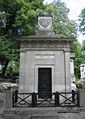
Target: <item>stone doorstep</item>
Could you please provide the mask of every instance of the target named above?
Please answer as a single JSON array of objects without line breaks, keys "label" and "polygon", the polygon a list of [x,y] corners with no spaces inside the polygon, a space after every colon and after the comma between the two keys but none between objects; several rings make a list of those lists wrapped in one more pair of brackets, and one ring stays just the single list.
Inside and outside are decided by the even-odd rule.
[{"label": "stone doorstep", "polygon": [[57,115],[32,115],[32,119],[59,119],[59,116]]},{"label": "stone doorstep", "polygon": [[62,108],[56,107],[52,108],[54,107],[51,107],[47,108],[49,107],[46,108],[42,107],[44,108],[39,107],[41,108],[37,107],[35,108],[18,108],[4,109],[5,114],[6,113],[22,113],[22,112],[27,114],[28,113],[32,113],[33,115],[33,112],[36,116],[36,112],[38,112],[37,115],[39,115],[41,113],[45,114],[44,115],[48,113],[50,116],[50,114],[63,113],[63,112],[66,113],[64,112],[68,113],[72,113],[79,112],[81,110],[85,110],[85,108]]}]

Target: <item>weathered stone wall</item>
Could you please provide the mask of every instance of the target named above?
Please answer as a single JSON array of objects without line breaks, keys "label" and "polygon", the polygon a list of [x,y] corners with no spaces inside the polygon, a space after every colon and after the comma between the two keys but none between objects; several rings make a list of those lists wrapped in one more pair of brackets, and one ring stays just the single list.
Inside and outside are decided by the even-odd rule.
[{"label": "weathered stone wall", "polygon": [[70,74],[70,40],[68,39],[59,39],[55,37],[41,37],[36,36],[32,37],[27,37],[26,39],[24,38],[20,41],[22,41],[21,45],[20,60],[20,69],[19,86],[19,92],[24,92],[24,93],[28,92],[30,93],[34,92],[38,92],[38,68],[51,68],[52,70],[52,92],[60,91],[64,91],[69,89],[70,90],[71,79]]},{"label": "weathered stone wall", "polygon": [[41,69],[41,67],[48,68],[52,68],[52,92],[61,91],[65,91],[65,81],[66,79],[66,83],[67,87],[69,85],[70,87],[70,76],[69,72],[70,74],[69,67],[70,67],[69,58],[70,53],[66,52],[65,54],[63,51],[56,51],[58,52],[52,51],[27,51],[27,52],[23,54],[23,53],[20,54],[24,56],[24,60],[22,62],[21,60],[20,81],[19,86],[20,92],[38,92],[38,70],[39,66]]}]

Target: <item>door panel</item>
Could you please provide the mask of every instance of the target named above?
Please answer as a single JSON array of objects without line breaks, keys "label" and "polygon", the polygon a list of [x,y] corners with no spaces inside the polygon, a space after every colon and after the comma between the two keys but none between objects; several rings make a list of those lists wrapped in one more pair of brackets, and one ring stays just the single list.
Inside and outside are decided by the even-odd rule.
[{"label": "door panel", "polygon": [[43,98],[47,97],[51,98],[51,95],[49,95],[52,91],[52,80],[51,82],[52,78],[51,80],[52,75],[51,77],[52,73],[51,68],[38,68],[38,88],[39,98]]}]

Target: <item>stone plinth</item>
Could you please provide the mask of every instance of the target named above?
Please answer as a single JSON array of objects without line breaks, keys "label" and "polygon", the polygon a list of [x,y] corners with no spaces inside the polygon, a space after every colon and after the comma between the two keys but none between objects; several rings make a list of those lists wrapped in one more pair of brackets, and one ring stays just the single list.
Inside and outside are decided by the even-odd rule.
[{"label": "stone plinth", "polygon": [[19,108],[20,109],[16,108],[18,109],[14,108],[16,109],[6,110],[5,109],[4,114],[3,118],[4,117],[3,119],[84,119],[85,115],[85,110],[82,111],[82,112],[78,109],[68,109],[62,108],[64,109],[58,108],[54,108],[50,107],[52,108],[29,108],[25,109],[27,108],[23,109]]}]

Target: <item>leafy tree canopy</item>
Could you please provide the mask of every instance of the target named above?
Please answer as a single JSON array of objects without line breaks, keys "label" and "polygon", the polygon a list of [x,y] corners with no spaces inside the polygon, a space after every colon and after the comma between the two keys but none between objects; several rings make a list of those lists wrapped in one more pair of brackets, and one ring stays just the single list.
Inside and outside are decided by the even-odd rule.
[{"label": "leafy tree canopy", "polygon": [[1,15],[0,15],[2,20],[1,21],[2,27],[0,28],[2,28],[4,33],[2,34],[13,35],[19,35],[17,34],[24,35],[29,35],[34,34],[36,30],[35,30],[36,28],[37,16],[40,10],[44,9],[43,0],[2,0],[0,1],[1,9]]},{"label": "leafy tree canopy", "polygon": [[81,63],[85,63],[85,41],[81,42],[83,43],[81,44],[77,41],[73,42],[73,45],[71,47],[71,52],[74,52],[75,54],[74,66],[75,76],[78,78],[76,79],[80,79],[80,65]]},{"label": "leafy tree canopy", "polygon": [[74,41],[71,47],[71,52],[74,53],[75,53],[74,67],[74,72],[77,79],[80,79],[80,71],[81,57],[81,45],[78,41]]},{"label": "leafy tree canopy", "polygon": [[57,35],[62,36],[73,36],[77,37],[77,31],[76,27],[77,25],[74,21],[70,21],[69,17],[68,19],[69,10],[66,6],[64,2],[61,2],[61,0],[56,0],[58,1],[55,1],[47,6],[46,10],[47,8],[47,12],[48,11],[52,14],[53,18],[53,25],[54,31]]},{"label": "leafy tree canopy", "polygon": [[19,57],[18,52],[19,51],[17,47],[18,47],[16,43],[16,40],[12,38],[7,38],[3,36],[1,37],[0,38],[0,57],[7,58],[5,59],[11,60],[9,59],[14,60],[16,61]]},{"label": "leafy tree canopy", "polygon": [[81,53],[81,63],[85,63],[85,41],[82,42]]},{"label": "leafy tree canopy", "polygon": [[26,0],[21,0],[23,1],[22,4],[20,0],[17,0],[18,3],[21,3],[21,7],[19,11],[17,12],[15,24],[14,26],[18,29],[19,34],[24,35],[32,35],[36,33],[37,18],[37,17],[39,14],[39,12],[45,9],[45,6],[43,4],[43,0],[28,0],[30,1]]},{"label": "leafy tree canopy", "polygon": [[80,33],[81,31],[84,35],[85,33],[85,7],[84,10],[83,8],[79,17],[79,21],[80,23],[79,27]]},{"label": "leafy tree canopy", "polygon": [[5,74],[6,68],[8,64],[9,61],[11,60],[15,61],[19,59],[19,48],[17,44],[16,39],[13,38],[13,36],[22,35],[30,35],[35,34],[36,28],[37,16],[40,10],[41,12],[43,8],[44,10],[43,0],[0,0],[0,57],[1,57],[0,59],[3,59],[4,65],[2,73],[3,77]]}]

